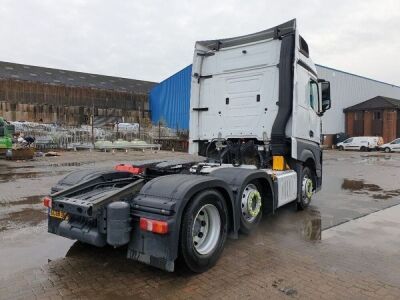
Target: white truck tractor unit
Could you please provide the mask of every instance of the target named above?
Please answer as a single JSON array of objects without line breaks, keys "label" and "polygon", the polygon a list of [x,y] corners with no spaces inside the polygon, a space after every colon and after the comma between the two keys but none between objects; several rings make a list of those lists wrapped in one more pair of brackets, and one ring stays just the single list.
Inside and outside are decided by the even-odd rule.
[{"label": "white truck tractor unit", "polygon": [[222,253],[227,237],[237,239],[239,232],[249,234],[257,227],[262,217],[274,212],[281,206],[293,201],[300,210],[308,206],[314,193],[320,189],[322,181],[321,122],[320,118],[330,106],[330,83],[318,78],[306,41],[298,33],[294,20],[258,33],[232,38],[196,42],[191,84],[189,152],[194,155],[192,160],[154,160],[116,166],[112,169],[77,171],[66,176],[52,190],[52,194],[43,200],[48,209],[48,232],[100,247],[107,245],[117,247],[127,245],[127,257],[168,271],[174,270],[177,259],[193,272],[203,272],[214,265]]}]

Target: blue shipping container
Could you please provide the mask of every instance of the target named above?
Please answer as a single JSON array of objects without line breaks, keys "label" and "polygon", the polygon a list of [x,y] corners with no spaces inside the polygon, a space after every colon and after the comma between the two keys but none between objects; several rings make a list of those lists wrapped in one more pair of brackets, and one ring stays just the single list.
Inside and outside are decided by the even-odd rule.
[{"label": "blue shipping container", "polygon": [[182,130],[189,130],[190,93],[192,65],[189,66],[178,72],[155,86],[150,92],[150,101],[151,119],[153,124],[158,124],[159,121],[163,122],[167,127]]}]

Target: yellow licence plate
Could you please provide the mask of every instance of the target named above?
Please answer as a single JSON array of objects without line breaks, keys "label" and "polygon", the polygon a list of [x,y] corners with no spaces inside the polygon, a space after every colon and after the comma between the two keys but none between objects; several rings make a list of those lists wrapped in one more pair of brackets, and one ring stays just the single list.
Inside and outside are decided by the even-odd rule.
[{"label": "yellow licence plate", "polygon": [[50,216],[55,218],[64,219],[66,218],[67,214],[64,212],[51,209],[50,212]]}]

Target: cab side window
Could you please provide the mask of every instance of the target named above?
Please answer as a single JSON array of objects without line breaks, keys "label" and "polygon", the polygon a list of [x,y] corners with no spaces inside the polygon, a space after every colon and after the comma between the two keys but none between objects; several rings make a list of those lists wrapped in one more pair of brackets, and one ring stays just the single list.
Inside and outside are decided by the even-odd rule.
[{"label": "cab side window", "polygon": [[318,84],[314,81],[311,80],[309,84],[310,84],[310,88],[309,103],[310,107],[315,111],[317,111],[318,107],[318,96],[319,98],[318,91]]}]

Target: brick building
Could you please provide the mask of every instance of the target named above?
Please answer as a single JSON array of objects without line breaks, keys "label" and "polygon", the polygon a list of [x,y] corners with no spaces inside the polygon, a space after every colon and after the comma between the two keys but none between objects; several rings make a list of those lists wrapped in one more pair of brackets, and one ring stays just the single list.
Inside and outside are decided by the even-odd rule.
[{"label": "brick building", "polygon": [[400,137],[400,100],[380,96],[378,96],[344,109],[345,117],[345,127],[346,133],[350,136],[382,136],[385,142],[389,142],[396,138]]},{"label": "brick building", "polygon": [[93,113],[95,117],[95,122],[103,120],[103,123],[117,121],[133,122],[144,121],[149,118],[148,91],[156,84],[152,82],[123,78],[56,69],[27,65],[5,62],[0,62],[0,115],[10,121],[29,121],[51,123],[59,123],[65,125],[75,125],[88,124]]}]

